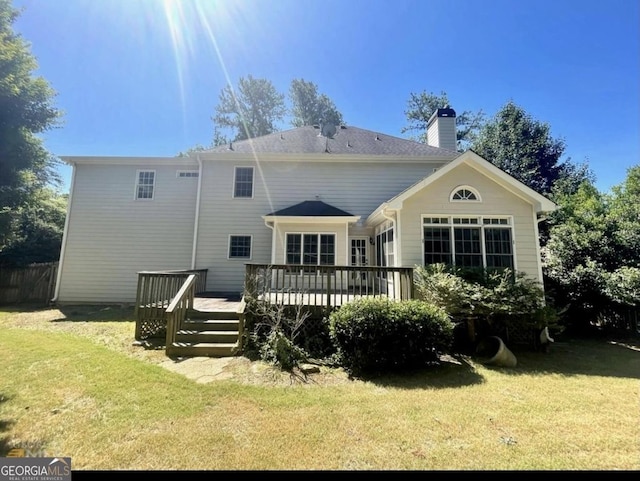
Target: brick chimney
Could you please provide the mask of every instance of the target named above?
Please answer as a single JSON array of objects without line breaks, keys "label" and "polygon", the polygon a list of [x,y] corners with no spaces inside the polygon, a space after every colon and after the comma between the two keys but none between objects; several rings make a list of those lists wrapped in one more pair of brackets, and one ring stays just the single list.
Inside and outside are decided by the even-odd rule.
[{"label": "brick chimney", "polygon": [[457,151],[456,128],[456,114],[454,110],[450,108],[442,108],[436,110],[428,121],[427,130],[427,141],[428,145],[453,151]]}]

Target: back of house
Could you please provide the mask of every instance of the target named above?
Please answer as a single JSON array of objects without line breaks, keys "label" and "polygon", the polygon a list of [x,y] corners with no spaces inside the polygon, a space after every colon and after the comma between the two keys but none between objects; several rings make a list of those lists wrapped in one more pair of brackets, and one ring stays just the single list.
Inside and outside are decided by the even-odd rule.
[{"label": "back of house", "polygon": [[555,208],[554,204],[474,153],[456,151],[455,111],[440,108],[429,121],[428,145],[351,126],[307,126],[229,144],[185,157],[65,157],[73,167],[69,205],[54,301],[61,303],[126,303],[135,301],[138,271],[208,269],[206,291],[241,294],[244,286],[246,264],[306,266],[413,266],[439,262],[472,267],[510,267],[542,281],[537,221],[540,215]]}]

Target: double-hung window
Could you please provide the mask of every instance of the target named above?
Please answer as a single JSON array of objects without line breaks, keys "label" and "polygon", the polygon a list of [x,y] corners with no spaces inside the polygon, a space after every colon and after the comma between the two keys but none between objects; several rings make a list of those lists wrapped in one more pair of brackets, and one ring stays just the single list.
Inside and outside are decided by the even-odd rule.
[{"label": "double-hung window", "polygon": [[512,223],[510,217],[488,217],[480,216],[458,217],[432,216],[423,218],[423,233],[424,265],[440,263],[466,268],[488,268],[492,269],[509,268],[514,269],[513,240]]},{"label": "double-hung window", "polygon": [[253,167],[235,167],[234,184],[234,191],[233,198],[253,198],[253,185],[254,171]]},{"label": "double-hung window", "polygon": [[251,259],[251,243],[252,237],[247,235],[231,235],[229,239],[229,250],[228,259]]},{"label": "double-hung window", "polygon": [[140,200],[152,200],[154,195],[155,179],[155,170],[141,170],[137,171],[136,186],[136,192],[135,199]]}]

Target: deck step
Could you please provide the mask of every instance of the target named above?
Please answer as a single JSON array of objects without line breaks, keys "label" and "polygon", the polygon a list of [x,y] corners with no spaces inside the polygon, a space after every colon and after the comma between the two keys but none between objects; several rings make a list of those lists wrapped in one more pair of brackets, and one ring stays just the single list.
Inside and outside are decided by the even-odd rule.
[{"label": "deck step", "polygon": [[188,319],[182,323],[183,329],[196,330],[204,331],[205,330],[232,331],[238,331],[239,327],[239,320],[235,319],[224,319],[196,320]]},{"label": "deck step", "polygon": [[236,355],[237,347],[236,343],[214,343],[200,342],[196,343],[184,342],[174,342],[168,351],[167,354],[172,357],[191,357],[195,356],[210,357],[226,357]]},{"label": "deck step", "polygon": [[187,312],[187,318],[193,320],[212,320],[239,319],[239,314],[235,311],[201,311],[192,309]]},{"label": "deck step", "polygon": [[200,311],[196,309],[189,309],[187,313],[187,319],[183,322],[176,334],[174,343],[167,347],[167,355],[171,357],[192,357],[196,356],[217,357],[237,356],[240,352],[240,314],[235,311],[224,310],[218,311]]},{"label": "deck step", "polygon": [[184,328],[176,332],[176,342],[195,342],[218,343],[236,343],[239,336],[239,332],[230,330],[202,330],[184,329]]}]

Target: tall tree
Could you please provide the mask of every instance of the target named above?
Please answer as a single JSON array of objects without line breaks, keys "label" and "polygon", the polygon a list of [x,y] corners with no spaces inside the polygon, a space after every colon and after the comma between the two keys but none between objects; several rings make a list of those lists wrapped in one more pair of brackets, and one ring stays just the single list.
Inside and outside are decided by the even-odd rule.
[{"label": "tall tree", "polygon": [[622,183],[613,187],[611,193],[611,217],[616,225],[614,237],[619,248],[616,254],[625,260],[626,264],[633,267],[640,268],[640,163],[627,170],[627,177]]},{"label": "tall tree", "polygon": [[[408,124],[400,131],[404,133],[418,132],[410,138],[423,143],[427,143],[427,130],[428,122],[435,111],[440,108],[447,108],[451,107],[447,94],[443,91],[439,95],[424,91],[420,93],[410,93],[410,97],[407,103],[407,110],[404,111]],[[456,112],[456,118],[457,140],[458,150],[463,151],[472,143],[483,124],[485,116],[482,110],[476,112],[466,111]]]},{"label": "tall tree", "polygon": [[286,112],[285,99],[284,95],[278,92],[272,82],[266,79],[259,79],[249,75],[240,78],[236,89],[229,85],[225,86],[219,94],[219,102],[215,109],[215,115],[212,120],[220,127],[231,129],[234,133],[234,140],[242,140],[272,133],[276,131],[276,124],[283,119]]},{"label": "tall tree", "polygon": [[7,237],[6,245],[0,251],[0,265],[22,266],[33,263],[57,261],[59,257],[68,201],[68,194],[62,194],[49,187],[33,187],[26,202],[14,210],[13,214],[14,220],[11,232]]},{"label": "tall tree", "polygon": [[12,6],[9,0],[0,0],[0,252],[5,248],[19,219],[18,211],[28,200],[35,188],[41,188],[51,183],[58,184],[59,179],[55,171],[56,158],[47,151],[38,135],[58,125],[61,114],[53,105],[55,93],[44,78],[34,75],[38,66],[35,57],[31,54],[29,44],[12,28],[20,12]]},{"label": "tall tree", "polygon": [[481,156],[541,194],[552,194],[556,192],[575,192],[582,182],[591,179],[592,175],[586,164],[573,164],[570,159],[561,160],[566,147],[563,139],[552,138],[549,125],[533,118],[521,107],[509,100],[483,127],[470,147]]},{"label": "tall tree", "polygon": [[544,265],[545,281],[557,304],[566,307],[570,326],[582,330],[597,324],[615,323],[621,308],[640,305],[640,206],[640,165],[630,169],[626,180],[607,194],[600,193],[590,182],[584,181],[575,193],[560,193],[556,200],[561,208],[554,213],[548,241],[542,250]]},{"label": "tall tree", "polygon": [[343,116],[338,110],[334,103],[327,95],[318,93],[318,88],[315,83],[301,79],[295,79],[291,82],[289,96],[292,105],[291,110],[292,119],[291,124],[295,127],[299,127],[307,125],[322,124],[331,123],[335,125],[343,124]]}]

